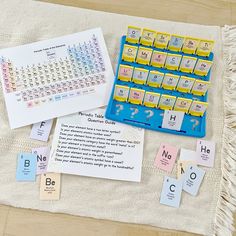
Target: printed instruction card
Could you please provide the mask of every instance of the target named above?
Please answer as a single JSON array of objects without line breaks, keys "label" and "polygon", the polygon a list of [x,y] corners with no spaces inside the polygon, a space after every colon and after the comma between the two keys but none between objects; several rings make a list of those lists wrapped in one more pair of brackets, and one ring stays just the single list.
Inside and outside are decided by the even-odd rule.
[{"label": "printed instruction card", "polygon": [[107,105],[109,95],[114,76],[111,64],[101,29],[97,28],[65,36],[33,43],[15,47],[0,50],[0,74],[10,126],[12,129],[36,123],[58,117],[96,108]]},{"label": "printed instruction card", "polygon": [[144,130],[136,127],[129,126],[105,119],[104,115],[105,109],[99,109],[88,112],[80,112],[69,116],[58,118],[56,126],[47,171],[51,172],[71,174],[94,177],[128,181],[140,182],[141,178],[141,173],[143,153]]}]

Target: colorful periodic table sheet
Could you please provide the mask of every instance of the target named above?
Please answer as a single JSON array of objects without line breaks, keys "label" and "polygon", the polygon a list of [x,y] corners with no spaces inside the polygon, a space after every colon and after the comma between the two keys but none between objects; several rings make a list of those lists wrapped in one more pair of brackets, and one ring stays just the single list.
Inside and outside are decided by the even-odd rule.
[{"label": "colorful periodic table sheet", "polygon": [[[114,86],[106,112],[106,118],[148,129],[182,135],[198,137],[204,137],[206,128],[206,110],[208,105],[207,100],[208,89],[210,86],[210,71],[213,61],[213,56],[212,49],[215,41],[207,39],[201,39],[180,35],[172,35],[168,33],[158,32],[154,30],[130,26],[128,27],[127,36],[123,36],[121,39],[120,53]],[[163,119],[167,110],[172,110],[174,114],[183,113],[183,120],[180,130],[169,129],[164,126]]]},{"label": "colorful periodic table sheet", "polygon": [[10,124],[11,128],[16,128],[46,120],[56,117],[62,116],[80,111],[88,110],[106,105],[114,76],[101,28],[96,28],[90,30],[61,37],[7,49],[0,50],[0,75]]}]

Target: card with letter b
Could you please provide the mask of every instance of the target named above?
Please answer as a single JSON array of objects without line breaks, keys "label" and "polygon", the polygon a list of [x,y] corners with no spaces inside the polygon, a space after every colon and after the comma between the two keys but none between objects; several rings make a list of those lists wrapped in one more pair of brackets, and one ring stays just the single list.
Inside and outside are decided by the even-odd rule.
[{"label": "card with letter b", "polygon": [[18,155],[17,165],[16,176],[16,180],[19,181],[35,181],[36,177],[37,161],[37,155],[29,153],[21,153],[19,154]]},{"label": "card with letter b", "polygon": [[[156,131],[165,132],[180,135],[196,137],[204,137],[206,133],[206,112],[208,105],[207,98],[210,85],[210,75],[214,56],[212,50],[214,41],[195,38],[190,36],[186,36],[161,32],[146,28],[142,30],[140,27],[132,26],[128,26],[127,36],[122,36],[118,65],[113,88],[105,116],[109,119],[135,126]],[[165,120],[165,110],[170,110],[180,118],[181,122],[173,123]],[[121,112],[116,111],[121,105],[123,108]]]}]

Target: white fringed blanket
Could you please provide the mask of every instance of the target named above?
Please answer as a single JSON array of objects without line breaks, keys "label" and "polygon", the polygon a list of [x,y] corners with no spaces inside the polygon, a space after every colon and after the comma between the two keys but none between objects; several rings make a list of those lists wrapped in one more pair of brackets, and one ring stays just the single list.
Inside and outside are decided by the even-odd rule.
[{"label": "white fringed blanket", "polygon": [[[38,147],[46,144],[30,140],[29,135],[31,127],[20,128],[13,131],[9,129],[2,91],[0,93],[0,203],[20,207],[37,209],[46,211],[67,213],[77,215],[134,223],[146,224],[171,229],[181,230],[208,235],[230,235],[232,228],[232,212],[235,208],[235,157],[236,143],[235,139],[236,113],[236,46],[234,46],[236,39],[236,29],[232,27],[226,27],[223,32],[224,38],[224,48],[222,38],[222,32],[220,27],[197,25],[155,20],[107,13],[75,8],[59,6],[29,1],[15,0],[2,0],[0,4],[1,13],[0,22],[0,47],[4,48],[77,32],[94,27],[102,27],[114,70],[116,67],[116,63],[119,50],[119,43],[121,35],[126,33],[127,25],[135,25],[172,33],[212,39],[216,41],[214,52],[215,58],[212,73],[212,84],[209,94],[209,107],[207,115],[207,134],[206,139],[215,141],[217,145],[215,165],[213,169],[208,169],[198,196],[194,197],[187,194],[183,195],[180,209],[176,209],[159,204],[160,191],[165,173],[154,168],[153,164],[155,156],[161,141],[166,140],[171,144],[184,148],[195,149],[196,139],[155,132],[146,131],[144,155],[141,183],[133,183],[66,175],[62,175],[62,188],[60,201],[45,202],[39,200],[39,177],[36,183],[20,183],[15,181],[16,159],[17,152],[30,151],[32,147]],[[227,67],[223,76],[225,66],[223,62],[223,53]],[[176,167],[172,174],[172,176],[176,176]]]}]

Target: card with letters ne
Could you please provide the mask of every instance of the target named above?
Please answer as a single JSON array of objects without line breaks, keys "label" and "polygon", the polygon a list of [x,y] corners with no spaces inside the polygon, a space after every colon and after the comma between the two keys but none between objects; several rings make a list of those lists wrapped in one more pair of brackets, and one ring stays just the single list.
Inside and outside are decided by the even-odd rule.
[{"label": "card with letters ne", "polygon": [[35,181],[36,177],[37,160],[37,156],[35,154],[27,153],[22,153],[18,154],[17,166],[16,175],[16,180],[19,181]]},{"label": "card with letters ne", "polygon": [[141,172],[143,153],[144,130],[139,128],[134,127],[118,123],[104,118],[104,109],[97,109],[85,113],[81,112],[68,116],[59,118],[57,121],[47,170],[51,172],[71,174],[93,177],[104,178],[118,180],[141,182]]},{"label": "card with letters ne", "polygon": [[197,164],[208,167],[212,167],[214,166],[215,152],[215,143],[211,141],[202,140],[198,140],[197,143],[197,147],[196,151],[198,156],[197,160]]},{"label": "card with letters ne", "polygon": [[162,143],[159,149],[155,160],[154,165],[160,169],[168,172],[169,174],[172,170],[178,153],[178,148],[175,147],[165,143]]},{"label": "card with letters ne", "polygon": [[60,198],[61,177],[62,176],[58,173],[46,173],[41,175],[40,190],[40,200],[59,200]]},{"label": "card with letters ne", "polygon": [[77,33],[60,37],[0,50],[0,75],[10,126],[12,129],[32,124],[57,117],[63,116],[77,112],[96,108],[107,105],[114,76],[109,56],[101,28],[96,28]]},{"label": "card with letters ne", "polygon": [[160,203],[166,205],[178,208],[180,204],[182,191],[182,181],[169,177],[165,176],[161,194]]},{"label": "card with letters ne", "polygon": [[50,147],[40,147],[38,148],[33,148],[32,150],[32,154],[38,155],[37,156],[37,174],[39,174],[46,173],[47,171],[47,165],[50,153]]},{"label": "card with letters ne", "polygon": [[196,166],[192,165],[190,165],[186,171],[183,177],[183,190],[194,196],[196,196],[199,190],[199,188],[201,184],[205,174],[205,171],[202,169]]}]

